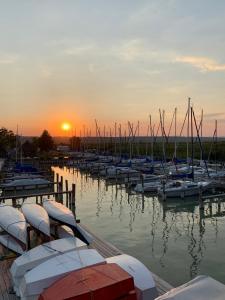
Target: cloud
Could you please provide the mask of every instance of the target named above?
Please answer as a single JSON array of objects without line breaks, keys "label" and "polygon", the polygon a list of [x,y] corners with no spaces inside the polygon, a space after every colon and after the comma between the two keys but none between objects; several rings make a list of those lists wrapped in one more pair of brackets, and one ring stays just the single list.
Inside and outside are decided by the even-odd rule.
[{"label": "cloud", "polygon": [[16,62],[17,58],[17,56],[13,55],[8,55],[0,54],[0,64],[12,64]]},{"label": "cloud", "polygon": [[201,71],[202,72],[210,72],[225,71],[225,64],[220,64],[214,60],[206,57],[187,56],[179,56],[181,57],[176,57],[175,60],[177,62],[189,64],[195,67]]},{"label": "cloud", "polygon": [[223,117],[224,116],[225,118],[225,112],[220,112],[222,113],[212,113],[204,114],[204,118],[209,119],[215,119],[219,117]]},{"label": "cloud", "polygon": [[44,78],[50,78],[52,76],[52,72],[49,67],[50,66],[42,65],[41,68],[41,76]]},{"label": "cloud", "polygon": [[64,50],[64,54],[71,56],[76,56],[84,54],[91,51],[95,49],[95,46],[92,44],[88,44],[90,45],[77,46],[73,46],[68,48]]}]

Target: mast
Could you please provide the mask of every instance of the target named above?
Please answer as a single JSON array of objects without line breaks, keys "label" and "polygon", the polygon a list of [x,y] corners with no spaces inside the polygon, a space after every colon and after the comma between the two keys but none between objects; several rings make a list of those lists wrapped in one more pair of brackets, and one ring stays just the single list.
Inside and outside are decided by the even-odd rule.
[{"label": "mast", "polygon": [[117,125],[116,121],[114,126],[115,134],[115,140],[114,138],[115,144],[115,154],[116,156],[117,146]]},{"label": "mast", "polygon": [[[200,132],[201,139],[202,141],[203,133],[203,108],[201,111],[201,121],[200,125],[201,123]],[[200,153],[200,161],[202,161],[203,157],[202,150]]]},{"label": "mast", "polygon": [[191,157],[192,173],[192,179],[194,182],[194,148],[193,141],[194,143],[193,134],[193,108],[191,105]]},{"label": "mast", "polygon": [[217,168],[218,170],[217,165],[217,120],[215,120],[215,156],[216,170],[216,174],[217,172]]},{"label": "mast", "polygon": [[149,121],[150,125],[149,123],[150,128],[151,140],[151,159],[153,162],[153,153],[154,139],[154,134],[152,126],[152,119],[150,114],[149,116]]},{"label": "mast", "polygon": [[187,132],[187,161],[188,163],[189,155],[189,144],[190,128],[190,102],[191,98],[189,96],[188,101],[188,112],[187,110],[188,117]]},{"label": "mast", "polygon": [[174,149],[175,160],[177,157],[177,140],[176,142],[177,136],[177,108],[175,108],[174,117],[174,131],[175,135],[174,140],[174,145],[175,151]]},{"label": "mast", "polygon": [[18,160],[18,123],[17,125],[16,138],[16,164]]}]

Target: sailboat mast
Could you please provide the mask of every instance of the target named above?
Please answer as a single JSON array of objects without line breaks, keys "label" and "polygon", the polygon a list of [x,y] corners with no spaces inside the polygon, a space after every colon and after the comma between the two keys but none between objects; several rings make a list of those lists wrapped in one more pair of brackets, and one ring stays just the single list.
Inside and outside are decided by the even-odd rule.
[{"label": "sailboat mast", "polygon": [[16,138],[16,164],[18,160],[18,123],[17,125]]},{"label": "sailboat mast", "polygon": [[215,156],[216,170],[216,174],[217,172],[217,120],[215,120]]},{"label": "sailboat mast", "polygon": [[188,163],[189,155],[189,144],[190,128],[190,102],[191,98],[189,96],[188,101],[188,117],[187,132],[187,161]]},{"label": "sailboat mast", "polygon": [[174,133],[175,131],[174,143],[175,151],[174,149],[175,160],[177,157],[177,108],[175,108],[174,117]]},{"label": "sailboat mast", "polygon": [[194,146],[193,142],[194,144],[193,131],[193,107],[191,107],[191,159],[192,171],[192,175],[193,177],[192,178],[194,182]]},{"label": "sailboat mast", "polygon": [[[203,133],[203,108],[201,111],[201,124],[200,133],[201,139],[202,141]],[[202,161],[203,157],[202,150],[201,152],[200,161]]]}]

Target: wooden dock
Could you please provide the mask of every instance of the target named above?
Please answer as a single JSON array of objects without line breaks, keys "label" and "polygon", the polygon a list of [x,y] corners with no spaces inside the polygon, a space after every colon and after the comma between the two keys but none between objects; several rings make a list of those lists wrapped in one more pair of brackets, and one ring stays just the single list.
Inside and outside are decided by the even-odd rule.
[{"label": "wooden dock", "polygon": [[[16,258],[10,258],[0,262],[0,300],[18,300],[19,298],[13,293],[10,273],[9,270],[13,261]],[[95,249],[105,258],[122,254],[122,251],[121,251],[114,246],[108,242],[107,242],[100,238],[89,230],[86,226],[80,224],[85,230],[93,236],[93,241],[90,245],[89,247]],[[155,274],[153,274],[153,275],[159,295],[161,295],[165,293],[172,288],[173,288],[170,284],[161,279],[160,277]],[[0,247],[0,252],[2,252],[2,250]]]}]

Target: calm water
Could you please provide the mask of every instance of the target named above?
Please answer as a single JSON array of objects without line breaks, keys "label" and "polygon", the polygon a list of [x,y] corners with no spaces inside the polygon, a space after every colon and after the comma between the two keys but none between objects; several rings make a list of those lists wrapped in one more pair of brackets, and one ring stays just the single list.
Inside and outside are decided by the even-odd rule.
[{"label": "calm water", "polygon": [[219,213],[217,204],[213,204],[212,209],[205,205],[204,217],[200,217],[198,202],[190,202],[178,200],[177,203],[170,201],[165,204],[159,201],[157,197],[143,197],[140,195],[128,195],[124,187],[106,186],[105,181],[94,179],[77,171],[73,174],[73,170],[54,168],[55,172],[60,174],[71,183],[76,183],[76,209],[77,217],[95,233],[110,242],[123,251],[140,259],[148,268],[173,285],[176,286],[185,282],[198,274],[207,274],[224,283],[225,281],[225,203],[221,203],[221,210]]}]

